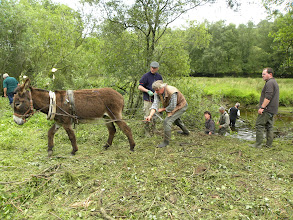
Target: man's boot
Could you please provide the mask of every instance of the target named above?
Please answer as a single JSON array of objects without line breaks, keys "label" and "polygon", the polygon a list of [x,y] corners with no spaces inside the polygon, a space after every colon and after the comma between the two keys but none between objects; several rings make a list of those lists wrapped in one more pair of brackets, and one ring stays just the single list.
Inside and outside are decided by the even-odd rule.
[{"label": "man's boot", "polygon": [[263,132],[262,132],[259,130],[257,130],[256,133],[256,143],[251,146],[252,147],[257,148],[261,148],[262,146],[263,136]]},{"label": "man's boot", "polygon": [[165,131],[164,138],[163,142],[156,147],[161,148],[168,146],[166,145],[169,145],[169,141],[171,136],[171,131]]},{"label": "man's boot", "polygon": [[178,131],[179,134],[185,135],[189,135],[190,132],[189,131],[184,124],[180,119],[181,118],[177,119],[174,123],[183,131]]},{"label": "man's boot", "polygon": [[267,140],[266,143],[266,147],[270,148],[271,146],[272,148],[272,145],[274,137],[274,133],[272,129],[268,130],[267,129],[266,136]]}]

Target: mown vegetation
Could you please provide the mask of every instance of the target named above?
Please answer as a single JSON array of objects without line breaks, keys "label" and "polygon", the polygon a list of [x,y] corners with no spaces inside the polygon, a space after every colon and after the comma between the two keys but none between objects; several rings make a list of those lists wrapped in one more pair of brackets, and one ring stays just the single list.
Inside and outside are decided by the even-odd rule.
[{"label": "mown vegetation", "polygon": [[119,131],[112,147],[106,151],[101,148],[106,140],[107,131],[102,121],[98,121],[93,124],[82,124],[77,126],[76,133],[79,146],[79,151],[76,156],[70,156],[71,146],[65,131],[61,129],[56,135],[56,143],[53,157],[47,158],[46,134],[51,122],[42,114],[35,115],[24,126],[17,126],[12,119],[12,111],[5,100],[0,98],[1,118],[0,137],[1,141],[0,156],[0,211],[1,219],[144,219],[288,219],[293,217],[293,193],[292,189],[293,175],[292,171],[293,161],[292,140],[276,140],[272,149],[255,149],[248,146],[249,142],[228,137],[206,136],[194,130],[189,137],[180,137],[174,131],[171,145],[164,149],[154,148],[162,139],[162,132],[158,132],[152,139],[143,137],[143,125],[141,120],[127,120],[132,128],[137,145],[134,153],[129,151],[128,142],[124,135]]},{"label": "mown vegetation", "polygon": [[[290,40],[292,25],[292,9],[286,15],[277,14],[274,22],[264,20],[258,24],[249,23],[237,26],[220,21],[216,23],[205,22],[200,24],[194,21],[177,30],[168,28],[173,14],[168,10],[174,6],[180,14],[193,8],[187,1],[159,1],[167,7],[162,12],[152,5],[154,1],[137,1],[132,5],[124,5],[120,2],[87,0],[94,14],[84,14],[82,10],[76,11],[64,5],[56,4],[48,0],[29,0],[13,1],[1,0],[0,5],[0,73],[7,72],[18,79],[24,75],[29,76],[33,86],[49,90],[111,87],[122,93],[126,101],[124,117],[132,129],[137,145],[134,153],[130,152],[125,136],[119,130],[111,148],[105,152],[102,147],[107,138],[107,130],[101,119],[91,124],[81,124],[77,126],[76,133],[79,149],[77,156],[70,156],[71,146],[66,134],[62,129],[57,133],[53,158],[47,158],[47,131],[52,122],[46,120],[46,115],[36,114],[24,126],[17,126],[12,119],[12,111],[6,99],[0,97],[0,219],[198,219],[289,219],[293,217],[292,165],[292,139],[276,139],[272,149],[254,149],[247,146],[251,143],[230,137],[206,136],[201,134],[203,123],[203,112],[210,109],[216,121],[219,106],[225,101],[240,101],[242,106],[256,104],[264,82],[259,76],[262,67],[269,66],[275,68],[281,91],[280,101],[283,106],[292,105],[292,80],[278,78],[292,76],[292,47]],[[154,147],[162,140],[162,124],[158,123],[158,133],[152,138],[144,138],[141,105],[142,99],[137,87],[139,78],[147,71],[150,59],[161,63],[160,71],[166,82],[179,88],[188,101],[189,107],[183,119],[193,133],[188,137],[181,137],[174,131],[171,145],[164,150]],[[189,74],[197,76],[253,76],[257,74],[258,78],[190,78]],[[111,11],[103,21],[96,21],[95,13],[100,13],[101,7]],[[226,1],[232,9],[236,1]],[[279,1],[266,0],[266,6]],[[52,73],[51,68],[56,68],[58,72]]]}]

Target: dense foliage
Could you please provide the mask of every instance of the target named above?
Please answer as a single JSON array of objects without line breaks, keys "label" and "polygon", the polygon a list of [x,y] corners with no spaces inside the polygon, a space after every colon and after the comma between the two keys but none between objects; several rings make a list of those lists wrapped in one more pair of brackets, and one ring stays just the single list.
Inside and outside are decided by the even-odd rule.
[{"label": "dense foliage", "polygon": [[[32,78],[35,85],[46,89],[86,88],[97,87],[96,81],[101,77],[112,77],[108,85],[128,95],[127,107],[130,109],[139,107],[141,103],[140,95],[137,90],[138,80],[148,69],[148,60],[158,60],[161,65],[160,72],[167,81],[176,76],[244,76],[257,76],[264,66],[272,66],[276,71],[277,77],[293,77],[292,66],[292,9],[286,14],[277,16],[274,22],[263,20],[258,25],[251,22],[237,26],[220,21],[215,23],[191,21],[181,28],[172,29],[167,26],[175,19],[168,11],[158,13],[159,19],[155,16],[158,11],[148,11],[149,16],[135,21],[145,9],[138,4],[127,10],[111,1],[105,1],[104,7],[111,11],[106,18],[97,22],[95,16],[86,14],[81,11],[76,11],[64,5],[53,3],[49,0],[30,0],[12,1],[2,0],[0,4],[0,73],[7,72],[19,79],[20,75],[27,75]],[[173,1],[174,7],[181,7],[182,11],[191,9],[194,5],[187,5],[185,1],[180,1],[180,5]],[[115,17],[115,13],[121,12],[122,8],[127,15]],[[96,1],[86,1],[91,3],[85,7],[94,7]],[[146,38],[146,32],[152,31],[152,37]],[[58,68],[57,72],[53,73],[51,68]],[[233,1],[226,1],[232,6]],[[157,27],[154,22],[158,22]]]},{"label": "dense foliage", "polygon": [[[273,23],[265,20],[256,25],[251,22],[237,26],[233,24],[226,24],[222,21],[214,23],[205,22],[201,23],[191,22],[184,27],[176,30],[168,28],[161,30],[157,29],[157,37],[149,46],[152,50],[151,54],[145,50],[150,50],[145,42],[145,33],[148,29],[143,32],[131,27],[137,25],[143,26],[143,21],[139,24],[128,18],[128,26],[106,19],[97,27],[93,20],[86,22],[81,13],[63,5],[53,3],[48,0],[33,0],[11,1],[4,0],[0,2],[0,30],[0,73],[7,72],[17,77],[23,74],[37,78],[43,86],[49,84],[55,88],[64,88],[72,85],[78,87],[86,85],[87,75],[99,76],[105,74],[125,78],[129,76],[133,81],[138,80],[142,73],[147,71],[146,63],[149,59],[158,60],[162,65],[161,71],[165,76],[184,75],[211,75],[215,76],[236,75],[252,75],[258,73],[265,66],[271,66],[276,69],[278,74],[284,76],[292,76],[292,10],[285,15],[279,15]],[[53,74],[49,71],[54,67],[58,69],[53,84]],[[132,11],[133,20],[140,14]],[[162,19],[160,25],[165,24]]]}]

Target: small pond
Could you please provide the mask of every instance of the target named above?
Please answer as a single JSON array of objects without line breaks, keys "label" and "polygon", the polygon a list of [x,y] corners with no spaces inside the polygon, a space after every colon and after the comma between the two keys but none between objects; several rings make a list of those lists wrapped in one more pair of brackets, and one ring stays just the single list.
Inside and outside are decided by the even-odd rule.
[{"label": "small pond", "polygon": [[[240,108],[241,117],[237,120],[235,128],[233,132],[232,133],[232,137],[233,137],[245,140],[254,141],[255,139],[255,131],[254,124],[257,117],[257,109],[246,109]],[[289,108],[281,107],[278,114],[274,117],[275,121],[274,124],[274,128],[275,138],[284,138],[293,139],[293,107]]]}]

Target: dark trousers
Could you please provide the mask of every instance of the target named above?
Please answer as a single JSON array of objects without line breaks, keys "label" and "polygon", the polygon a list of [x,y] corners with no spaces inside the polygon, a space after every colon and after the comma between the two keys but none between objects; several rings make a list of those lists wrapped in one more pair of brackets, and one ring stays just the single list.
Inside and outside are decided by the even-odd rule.
[{"label": "dark trousers", "polygon": [[10,106],[13,102],[14,92],[10,93],[7,93],[8,98],[9,100],[9,102]]},{"label": "dark trousers", "polygon": [[235,127],[236,119],[237,118],[230,118],[230,125],[231,127]]},{"label": "dark trousers", "polygon": [[266,131],[266,145],[267,147],[271,147],[273,140],[274,136],[273,129],[274,120],[273,119],[273,114],[267,112],[263,112],[263,114],[259,114],[256,121],[256,141],[255,145],[258,147],[260,147],[262,143],[263,140],[264,130]]}]

